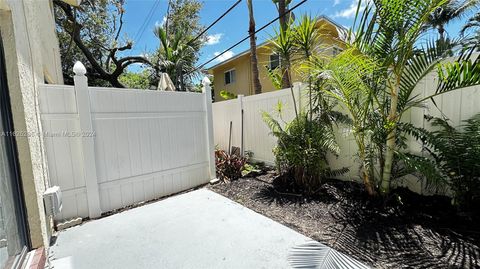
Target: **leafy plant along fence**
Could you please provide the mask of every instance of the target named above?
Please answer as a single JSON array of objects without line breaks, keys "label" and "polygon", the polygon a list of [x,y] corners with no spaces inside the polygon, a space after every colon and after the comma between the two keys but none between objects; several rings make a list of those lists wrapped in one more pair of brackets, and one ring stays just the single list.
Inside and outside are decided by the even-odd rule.
[{"label": "leafy plant along fence", "polygon": [[50,181],[50,185],[57,185],[61,187],[63,195],[63,210],[55,219],[61,220],[77,217],[98,217],[102,213],[185,190],[207,182],[215,176],[214,155],[211,115],[211,91],[207,82],[203,93],[171,92],[125,89],[88,87],[84,66],[77,62],[75,68],[75,86],[55,85],[40,85],[39,101]]},{"label": "leafy plant along fence", "polygon": [[[252,96],[239,96],[235,99],[213,103],[213,119],[215,144],[218,148],[227,150],[229,143],[231,146],[242,147],[246,151],[253,153],[252,159],[274,165],[275,160],[272,150],[276,144],[276,139],[271,135],[269,130],[262,118],[262,112],[265,111],[275,115],[275,108],[280,101],[283,107],[282,118],[285,122],[291,121],[295,115],[290,89],[284,89],[276,91]],[[445,116],[450,120],[453,126],[458,126],[465,120],[480,112],[480,85],[451,92],[435,97],[435,105],[429,100],[423,107],[413,108],[401,120],[429,129],[430,124],[424,119],[425,115],[440,117]],[[359,165],[356,154],[357,148],[350,131],[347,126],[337,126],[337,140],[341,149],[339,156],[329,156],[329,162],[333,169],[347,167],[351,170],[339,178],[347,180],[359,180]],[[421,96],[427,96],[434,93],[437,82],[437,76],[431,73],[420,83],[414,91]],[[296,83],[293,89],[296,100],[301,100],[297,105],[301,106],[307,104],[306,85]],[[404,179],[404,184],[414,191],[421,193],[427,192],[416,178]],[[422,153],[422,144],[410,138],[408,144],[410,150],[415,153]],[[230,121],[232,128],[230,137]],[[341,107],[337,108],[344,112]]]}]

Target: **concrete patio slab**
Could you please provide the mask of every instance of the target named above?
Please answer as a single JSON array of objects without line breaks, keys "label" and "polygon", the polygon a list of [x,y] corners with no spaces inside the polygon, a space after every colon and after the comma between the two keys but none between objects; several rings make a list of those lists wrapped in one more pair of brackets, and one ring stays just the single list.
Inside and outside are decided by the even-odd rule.
[{"label": "concrete patio slab", "polygon": [[93,221],[60,232],[54,246],[50,250],[53,255],[52,264],[55,269],[72,268],[78,269],[89,268],[249,268],[289,268],[287,260],[288,252],[294,245],[305,243],[308,238],[280,224],[207,189],[200,189]]}]

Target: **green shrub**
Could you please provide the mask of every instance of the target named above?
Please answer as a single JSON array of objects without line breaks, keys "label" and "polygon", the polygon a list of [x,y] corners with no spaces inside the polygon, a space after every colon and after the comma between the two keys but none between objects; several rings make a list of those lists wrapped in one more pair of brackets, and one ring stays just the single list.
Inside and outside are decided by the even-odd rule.
[{"label": "green shrub", "polygon": [[410,133],[415,137],[425,143],[427,151],[436,167],[436,171],[430,174],[426,174],[427,178],[432,175],[435,176],[435,172],[443,178],[445,183],[453,193],[453,203],[465,210],[479,209],[480,203],[480,113],[464,122],[464,124],[456,128],[450,125],[447,120],[439,118],[428,118],[432,125],[437,131],[430,132],[423,129],[418,129]]},{"label": "green shrub", "polygon": [[276,160],[277,167],[280,173],[289,175],[293,179],[294,187],[301,189],[308,194],[312,194],[317,191],[322,182],[322,179],[333,176],[337,173],[343,172],[345,169],[337,171],[332,171],[329,167],[326,154],[330,152],[336,154],[339,150],[332,128],[325,124],[321,124],[317,121],[313,120],[309,120],[307,115],[301,114],[289,123],[285,123],[284,129],[281,124],[269,114],[264,112],[263,117],[270,129],[272,134],[277,138],[277,145],[273,150]]}]

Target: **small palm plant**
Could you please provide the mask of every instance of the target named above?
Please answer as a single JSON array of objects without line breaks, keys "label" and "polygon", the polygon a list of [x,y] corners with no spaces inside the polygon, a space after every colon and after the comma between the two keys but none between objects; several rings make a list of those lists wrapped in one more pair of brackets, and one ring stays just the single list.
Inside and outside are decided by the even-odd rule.
[{"label": "small palm plant", "polygon": [[[336,141],[333,127],[331,122],[320,121],[316,119],[311,121],[306,113],[301,113],[290,122],[283,121],[282,116],[283,104],[277,103],[277,118],[265,112],[263,114],[263,119],[269,127],[272,135],[277,138],[277,145],[273,151],[275,156],[277,167],[280,173],[288,176],[293,179],[292,184],[294,189],[302,191],[308,195],[314,194],[318,190],[324,179],[333,177],[349,171],[344,168],[336,170],[332,170],[329,166],[327,158],[328,154],[338,154],[339,147]],[[320,118],[329,118],[331,117],[318,117]]]}]

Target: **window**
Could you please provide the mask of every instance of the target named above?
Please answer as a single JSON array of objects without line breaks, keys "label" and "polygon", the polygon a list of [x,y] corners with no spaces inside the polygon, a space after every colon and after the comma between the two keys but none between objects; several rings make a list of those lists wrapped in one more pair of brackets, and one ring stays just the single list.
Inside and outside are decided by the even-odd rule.
[{"label": "window", "polygon": [[235,82],[235,70],[233,69],[228,71],[223,75],[225,75],[224,80],[225,78],[225,85],[230,84]]},{"label": "window", "polygon": [[275,69],[280,66],[280,58],[278,54],[271,54],[270,57],[270,68],[271,70]]}]

